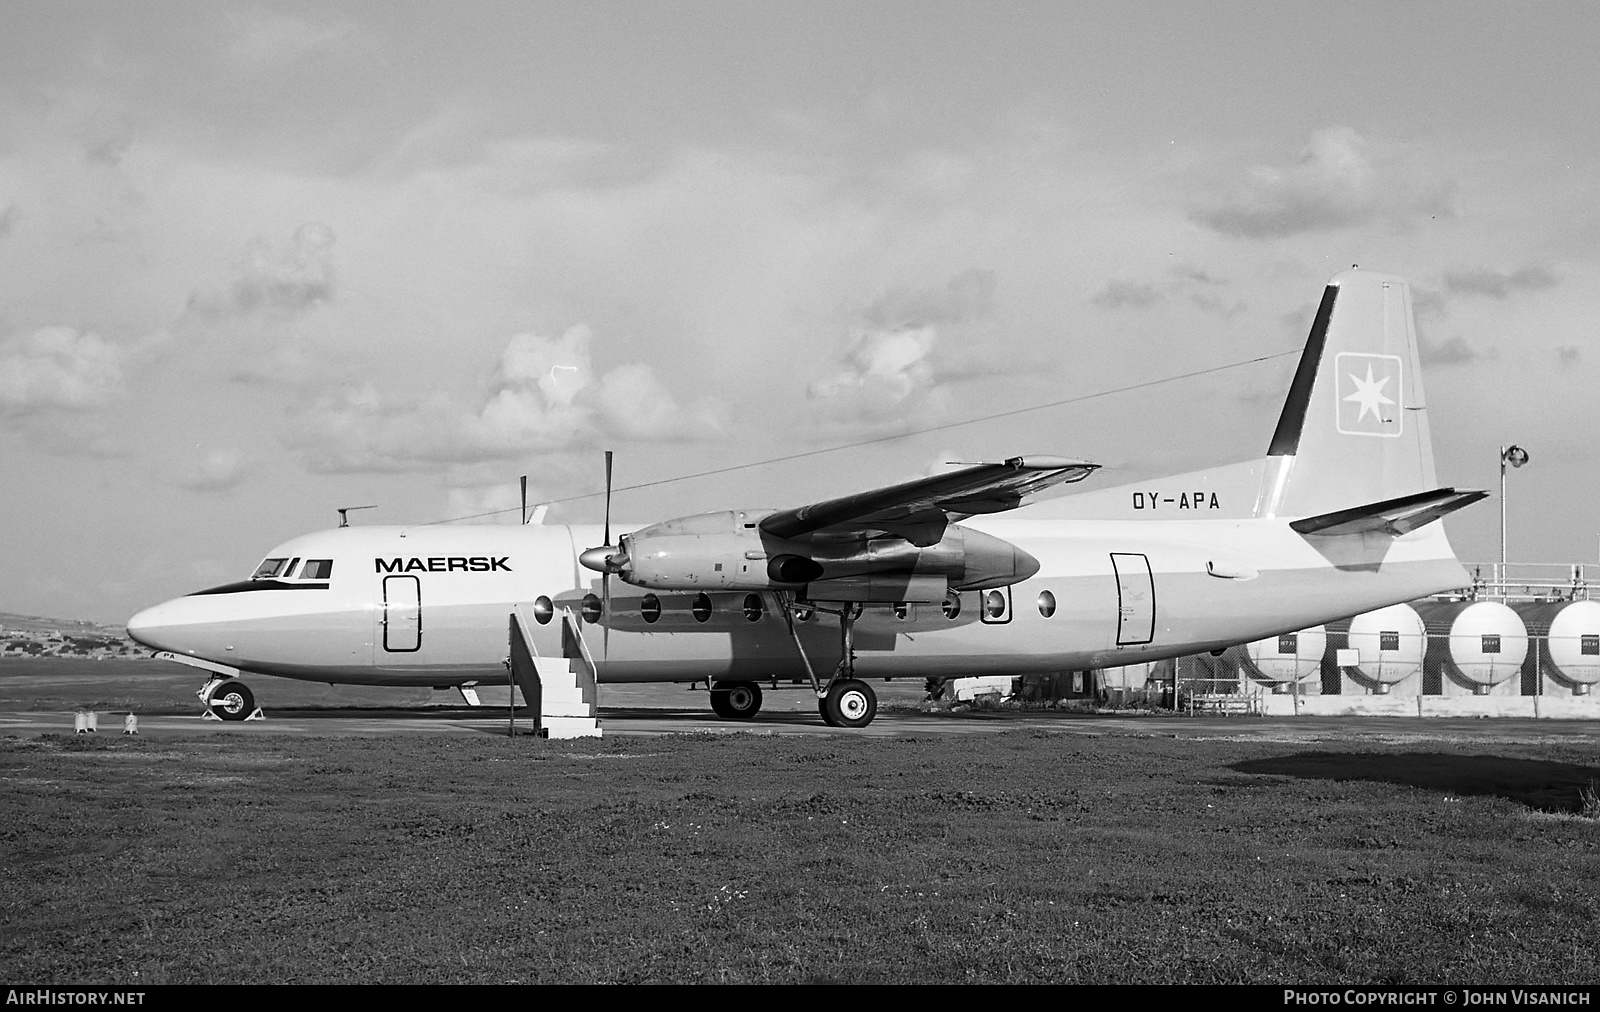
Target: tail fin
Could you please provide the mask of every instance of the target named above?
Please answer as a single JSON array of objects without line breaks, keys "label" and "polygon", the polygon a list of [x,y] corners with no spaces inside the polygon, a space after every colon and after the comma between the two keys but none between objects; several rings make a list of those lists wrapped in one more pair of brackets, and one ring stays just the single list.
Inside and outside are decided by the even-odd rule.
[{"label": "tail fin", "polygon": [[1351,269],[1334,277],[1326,288],[1269,449],[1254,513],[1258,516],[1315,516],[1369,503],[1388,502],[1436,489],[1435,469],[1419,363],[1409,284],[1399,277]]}]

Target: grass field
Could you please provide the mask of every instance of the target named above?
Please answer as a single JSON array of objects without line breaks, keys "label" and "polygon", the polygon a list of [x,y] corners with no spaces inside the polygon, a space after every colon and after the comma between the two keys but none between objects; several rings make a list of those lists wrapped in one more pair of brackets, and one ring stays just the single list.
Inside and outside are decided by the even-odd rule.
[{"label": "grass field", "polygon": [[0,737],[0,977],[15,981],[136,984],[198,982],[648,982],[1592,982],[1599,978],[1600,822],[1580,813],[1600,768],[1588,744],[1422,739],[1426,726],[1408,722],[1403,745],[1329,738],[1313,743],[1168,735],[1154,718],[1143,732],[1089,737],[1072,729],[896,738],[706,734],[558,742],[498,737],[305,738],[253,735],[140,738]]}]

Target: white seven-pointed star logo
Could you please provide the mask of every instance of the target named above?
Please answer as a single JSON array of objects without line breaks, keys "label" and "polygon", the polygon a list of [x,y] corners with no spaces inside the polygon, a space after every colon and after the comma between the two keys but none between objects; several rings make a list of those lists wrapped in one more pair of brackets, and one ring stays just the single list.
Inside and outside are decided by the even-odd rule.
[{"label": "white seven-pointed star logo", "polygon": [[1354,402],[1359,406],[1358,423],[1370,413],[1379,424],[1385,421],[1379,409],[1381,405],[1391,405],[1395,403],[1391,398],[1384,396],[1383,391],[1393,377],[1384,375],[1381,379],[1374,379],[1372,364],[1368,362],[1365,379],[1352,373],[1350,377],[1356,388],[1355,392],[1342,399],[1348,402]]},{"label": "white seven-pointed star logo", "polygon": [[1336,430],[1343,434],[1359,436],[1398,437],[1404,428],[1402,361],[1398,356],[1360,352],[1341,352],[1335,357],[1334,372],[1339,381],[1339,390],[1336,396]]}]

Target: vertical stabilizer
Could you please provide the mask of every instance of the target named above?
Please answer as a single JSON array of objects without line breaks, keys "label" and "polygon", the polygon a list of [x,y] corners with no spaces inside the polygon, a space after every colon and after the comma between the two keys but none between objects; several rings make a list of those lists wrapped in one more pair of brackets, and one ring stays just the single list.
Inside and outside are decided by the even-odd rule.
[{"label": "vertical stabilizer", "polygon": [[1399,277],[1351,269],[1334,277],[1326,288],[1270,447],[1256,508],[1257,516],[1309,516],[1432,490],[1437,486],[1419,364],[1409,284]]}]

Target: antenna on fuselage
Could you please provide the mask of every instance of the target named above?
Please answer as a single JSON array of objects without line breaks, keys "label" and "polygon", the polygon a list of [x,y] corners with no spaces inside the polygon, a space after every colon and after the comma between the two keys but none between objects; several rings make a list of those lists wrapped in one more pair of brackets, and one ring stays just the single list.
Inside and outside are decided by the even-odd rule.
[{"label": "antenna on fuselage", "polygon": [[339,527],[344,528],[349,526],[347,513],[353,510],[360,510],[377,508],[376,504],[361,506],[337,508],[337,512],[340,518]]},{"label": "antenna on fuselage", "polygon": [[521,500],[521,521],[522,525],[528,525],[527,496],[527,475],[520,476]]}]

